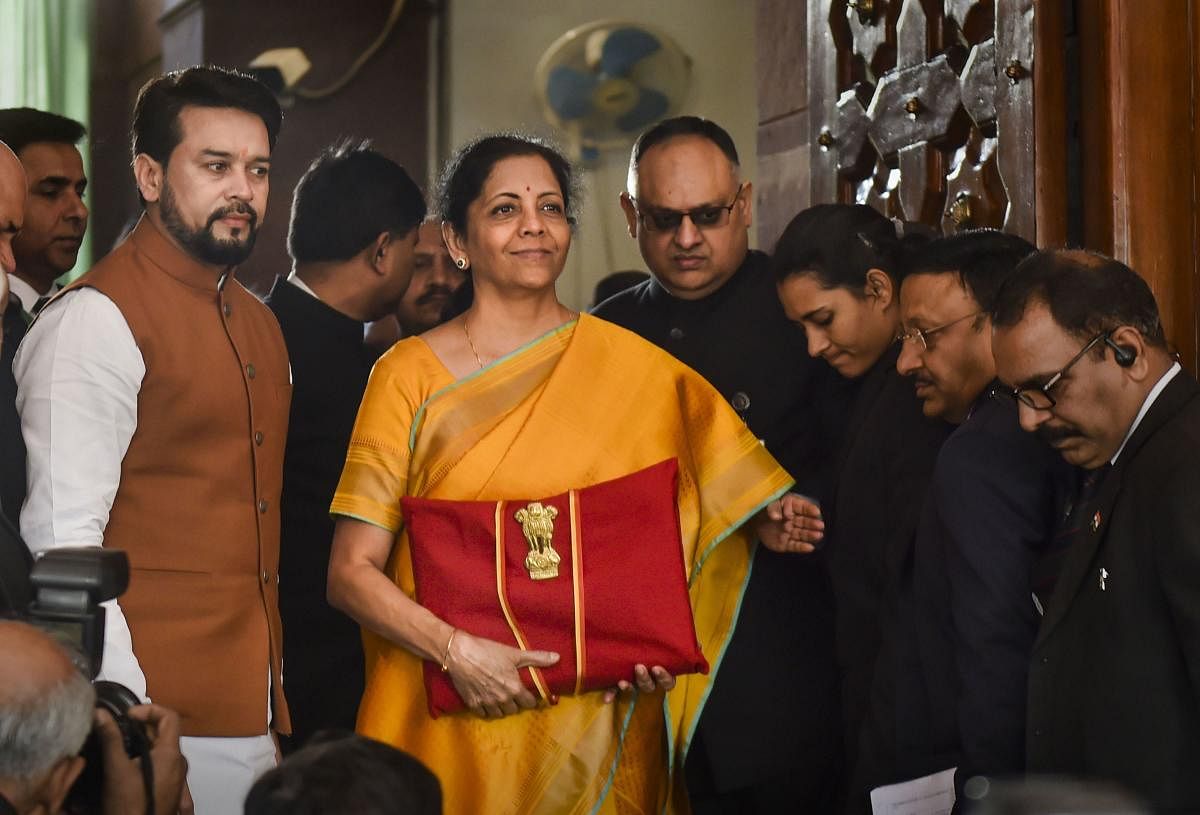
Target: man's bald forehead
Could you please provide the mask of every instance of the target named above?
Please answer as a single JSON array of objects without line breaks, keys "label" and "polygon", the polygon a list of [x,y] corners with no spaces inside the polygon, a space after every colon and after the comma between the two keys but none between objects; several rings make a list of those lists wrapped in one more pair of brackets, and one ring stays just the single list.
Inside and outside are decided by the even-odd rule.
[{"label": "man's bald forehead", "polygon": [[68,678],[77,670],[65,649],[46,633],[31,625],[16,621],[0,621],[0,654],[6,655],[0,661],[0,700],[16,700],[34,697],[42,693],[47,686],[54,685]]},{"label": "man's bald forehead", "polygon": [[23,167],[18,157],[4,142],[0,141],[0,187],[6,188],[11,183],[18,184],[23,192],[25,184]]},{"label": "man's bald forehead", "polygon": [[728,171],[728,178],[736,185],[740,179],[740,165],[726,154],[719,145],[701,135],[691,134],[682,134],[671,136],[655,143],[644,150],[636,160],[631,162],[627,177],[627,191],[636,198],[639,191],[639,178],[649,166],[661,171],[664,167],[676,165],[686,157],[692,160],[688,167],[695,167],[699,164],[721,168]]}]

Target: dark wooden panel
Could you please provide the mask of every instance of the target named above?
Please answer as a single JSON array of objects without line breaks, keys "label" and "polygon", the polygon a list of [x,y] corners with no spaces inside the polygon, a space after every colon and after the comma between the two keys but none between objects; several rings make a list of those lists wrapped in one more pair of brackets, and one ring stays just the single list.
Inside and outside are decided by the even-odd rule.
[{"label": "dark wooden panel", "polygon": [[755,224],[759,247],[770,252],[786,225],[795,214],[809,205],[809,124],[807,111],[801,111],[761,126],[758,132],[758,169],[755,189],[756,197]]},{"label": "dark wooden panel", "polygon": [[832,106],[840,96],[838,47],[834,34],[834,27],[838,21],[845,27],[846,0],[808,0],[808,37],[809,59],[808,66],[810,170],[810,203],[841,201],[838,178],[838,155],[833,134],[835,123]]},{"label": "dark wooden panel", "polygon": [[[813,0],[809,8],[809,75],[812,201],[856,201],[948,231],[969,226],[1001,227],[1033,239],[1041,222],[1052,240],[1065,232],[1065,130],[1060,69],[1057,89],[1047,80],[1042,102],[1060,107],[1037,131],[1034,115],[1035,48],[1062,50],[1061,14],[1041,33],[1035,27],[1035,7],[1043,0]],[[1042,177],[1036,163],[1038,139],[1056,139],[1060,144],[1048,152],[1059,164]],[[1037,195],[1047,189],[1047,210],[1038,220]],[[1063,64],[1058,53],[1046,58],[1047,71]]]},{"label": "dark wooden panel", "polygon": [[1043,247],[1063,246],[1067,240],[1068,207],[1067,156],[1068,134],[1066,42],[1066,9],[1064,0],[1035,2],[1034,36],[1035,58],[1033,69],[1034,155],[1036,186],[1036,242]]},{"label": "dark wooden panel", "polygon": [[995,62],[998,73],[996,101],[998,144],[997,162],[1010,201],[1003,223],[1004,229],[1032,241],[1036,240],[1035,132],[1033,118],[1033,81],[1032,66],[1034,62],[1033,0],[996,0],[995,47]]},{"label": "dark wooden panel", "polygon": [[759,121],[766,123],[806,108],[808,104],[807,79],[807,31],[806,6],[803,0],[758,0],[756,20],[756,59]]},{"label": "dark wooden panel", "polygon": [[93,244],[93,258],[98,259],[107,253],[129,219],[140,210],[130,168],[129,127],[137,92],[145,80],[158,73],[161,50],[161,36],[156,23],[162,9],[162,0],[97,0],[92,31],[93,43],[90,86],[90,122],[91,176],[89,180],[90,232]]},{"label": "dark wooden panel", "polygon": [[[264,294],[276,274],[286,274],[290,266],[285,247],[292,188],[318,151],[341,136],[370,137],[380,151],[404,165],[419,184],[424,184],[427,168],[430,3],[408,2],[390,38],[349,85],[330,98],[312,101],[300,99],[287,111],[273,160],[270,205],[255,251],[238,276]],[[338,79],[358,55],[375,39],[393,5],[392,0],[355,0],[351,14],[344,5],[323,0],[209,0],[205,4],[205,59],[218,64],[240,66],[270,47],[296,46],[303,48],[314,66],[302,84],[317,89]]]},{"label": "dark wooden panel", "polygon": [[1084,174],[1084,226],[1089,247],[1106,251],[1128,264],[1148,281],[1158,300],[1167,336],[1193,371],[1197,360],[1196,319],[1196,179],[1197,157],[1194,112],[1196,101],[1191,4],[1184,0],[1164,0],[1151,4],[1104,0],[1079,12],[1083,111],[1081,145]]}]

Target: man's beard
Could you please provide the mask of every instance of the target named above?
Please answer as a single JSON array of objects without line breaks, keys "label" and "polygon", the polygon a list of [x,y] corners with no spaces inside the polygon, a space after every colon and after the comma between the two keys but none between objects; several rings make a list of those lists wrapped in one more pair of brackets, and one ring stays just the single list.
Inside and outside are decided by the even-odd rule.
[{"label": "man's beard", "polygon": [[[160,216],[167,231],[189,254],[202,262],[217,266],[234,266],[240,264],[250,255],[255,243],[257,232],[257,213],[248,205],[239,201],[213,212],[208,218],[204,228],[195,230],[185,224],[179,211],[170,185],[164,183],[160,206]],[[218,240],[213,233],[213,225],[222,218],[231,214],[249,215],[249,219],[246,223],[246,236],[244,240]]]}]

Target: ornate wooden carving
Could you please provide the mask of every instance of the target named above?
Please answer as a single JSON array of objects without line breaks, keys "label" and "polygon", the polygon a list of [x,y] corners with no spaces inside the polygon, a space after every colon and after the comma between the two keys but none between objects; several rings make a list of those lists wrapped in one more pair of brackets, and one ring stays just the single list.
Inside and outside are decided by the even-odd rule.
[{"label": "ornate wooden carving", "polygon": [[1001,227],[1034,240],[1036,230],[1033,96],[1034,0],[809,0],[809,82],[812,141],[811,201],[858,201],[907,220],[917,220],[948,232],[968,226]]}]

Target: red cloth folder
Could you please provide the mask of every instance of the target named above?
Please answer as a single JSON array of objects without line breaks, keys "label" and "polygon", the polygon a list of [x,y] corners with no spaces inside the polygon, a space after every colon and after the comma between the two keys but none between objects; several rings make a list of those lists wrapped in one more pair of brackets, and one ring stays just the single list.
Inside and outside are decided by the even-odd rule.
[{"label": "red cloth folder", "polygon": [[[417,600],[443,620],[471,634],[521,648],[559,652],[560,660],[554,667],[521,669],[522,680],[540,699],[553,704],[559,695],[615,687],[619,679],[633,680],[633,665],[662,666],[673,674],[708,673],[708,664],[698,644],[689,600],[676,499],[677,462],[673,458],[627,476],[549,497],[486,502],[403,498],[402,509],[409,532]],[[435,662],[425,661],[424,674],[430,713],[435,717],[464,707],[448,675]],[[552,534],[547,548],[544,533],[551,514]]]}]

